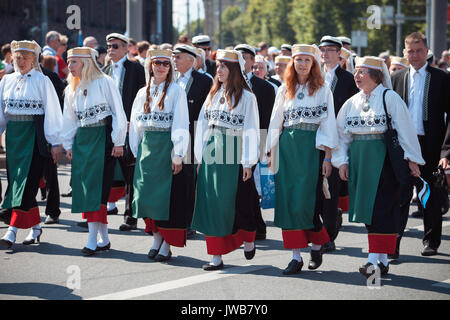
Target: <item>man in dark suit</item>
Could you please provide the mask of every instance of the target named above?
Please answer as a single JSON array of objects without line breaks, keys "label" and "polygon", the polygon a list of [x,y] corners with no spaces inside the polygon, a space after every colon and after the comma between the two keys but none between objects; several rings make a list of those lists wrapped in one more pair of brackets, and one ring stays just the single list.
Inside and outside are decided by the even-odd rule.
[{"label": "man in dark suit", "polygon": [[[353,75],[349,72],[341,68],[339,62],[339,58],[341,53],[342,43],[340,39],[330,36],[324,36],[321,40],[319,46],[321,53],[321,61],[324,66],[325,76],[325,81],[332,91],[333,95],[335,113],[336,117],[344,102],[360,91],[356,86]],[[332,174],[328,177],[329,189],[331,195],[331,199],[324,199],[323,207],[321,214],[325,228],[331,241],[323,246],[324,252],[335,251],[335,240],[338,234],[340,222],[342,221],[342,212],[338,207],[338,203],[341,192],[346,187],[345,182],[340,179],[338,169],[333,167]]]},{"label": "man in dark suit", "polygon": [[207,69],[206,72],[210,74],[213,77],[215,77],[216,71],[216,62],[209,59],[211,54],[211,40],[209,36],[207,35],[199,35],[192,38],[192,43],[194,47],[202,48],[205,52],[205,64]]},{"label": "man in dark suit", "polygon": [[[132,61],[127,58],[128,50],[128,38],[120,34],[114,33],[106,36],[108,54],[112,62],[103,68],[103,72],[112,77],[118,87],[122,97],[123,107],[129,123],[133,103],[136,95],[139,90],[146,85],[145,74],[144,67],[137,61]],[[135,160],[129,148],[127,135],[125,150],[128,150],[123,157],[117,159],[121,168],[122,174],[125,181],[126,191],[126,201],[124,217],[124,223],[118,228],[122,231],[136,230],[137,226],[137,219],[132,217],[133,184],[133,180]]]},{"label": "man in dark suit", "polygon": [[[245,71],[249,80],[251,90],[255,95],[257,100],[260,124],[261,134],[260,145],[262,148],[265,144],[265,138],[266,138],[276,94],[274,87],[266,80],[254,76],[252,70],[255,63],[255,59],[256,53],[253,47],[246,44],[240,44],[235,47],[235,49],[241,52],[245,62]],[[243,189],[243,194],[238,196],[243,196],[247,197],[246,203],[248,204],[247,210],[252,213],[256,226],[256,240],[261,240],[266,238],[266,226],[261,214],[261,209],[259,203],[259,196],[256,188],[255,183],[244,183]],[[248,181],[254,181],[252,179]]]},{"label": "man in dark suit", "polygon": [[[441,242],[442,226],[442,217],[439,200],[436,194],[436,189],[433,184],[435,180],[433,173],[440,164],[444,169],[448,168],[448,146],[443,142],[450,138],[447,131],[449,118],[450,105],[449,90],[450,86],[449,75],[443,71],[430,66],[426,61],[428,49],[426,37],[420,33],[414,32],[406,37],[404,54],[410,63],[410,67],[394,72],[391,77],[394,90],[400,95],[407,105],[416,128],[423,156],[426,162],[425,166],[420,166],[421,177],[429,183],[431,190],[430,197],[424,210],[424,231],[422,255],[427,256],[436,255]],[[407,223],[413,186],[411,184],[402,186],[402,197],[400,207],[400,216],[396,254],[390,258],[398,258],[399,254],[400,241]],[[447,121],[444,115],[447,114]]]},{"label": "man in dark suit", "polygon": [[186,203],[185,207],[187,211],[186,218],[186,223],[188,231],[187,237],[192,237],[196,232],[190,228],[194,209],[195,199],[195,184],[194,145],[194,129],[203,104],[207,97],[212,85],[212,80],[209,76],[197,72],[193,67],[198,53],[194,47],[184,44],[175,45],[174,52],[174,63],[177,74],[177,83],[186,90],[189,114],[190,146],[189,151],[183,165],[182,171],[177,175],[173,176],[173,179],[182,179],[182,183],[186,186],[185,190],[173,190],[176,192],[181,192],[186,195]]}]

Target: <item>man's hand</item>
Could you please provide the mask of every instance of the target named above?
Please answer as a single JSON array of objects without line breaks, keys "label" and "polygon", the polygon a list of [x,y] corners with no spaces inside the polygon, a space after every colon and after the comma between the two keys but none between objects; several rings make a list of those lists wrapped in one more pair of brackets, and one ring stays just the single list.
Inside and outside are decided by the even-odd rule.
[{"label": "man's hand", "polygon": [[118,158],[123,156],[123,146],[118,146],[120,147],[113,147],[111,155],[113,157]]},{"label": "man's hand", "polygon": [[349,173],[348,164],[344,164],[339,167],[339,175],[342,181],[348,181]]},{"label": "man's hand", "polygon": [[60,146],[55,146],[57,147],[52,147],[51,152],[54,163],[55,163],[55,165],[61,156],[62,152],[62,147]]}]

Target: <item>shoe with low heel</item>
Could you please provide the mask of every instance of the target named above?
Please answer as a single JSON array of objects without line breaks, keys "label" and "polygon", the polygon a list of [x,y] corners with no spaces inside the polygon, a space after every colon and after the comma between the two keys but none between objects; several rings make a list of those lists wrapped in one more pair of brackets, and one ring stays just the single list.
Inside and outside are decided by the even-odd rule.
[{"label": "shoe with low heel", "polygon": [[13,230],[7,230],[10,231],[14,234],[14,240],[12,241],[8,239],[5,238],[1,238],[0,241],[0,245],[2,245],[4,246],[8,249],[10,249],[15,242],[16,238],[16,232],[12,231]]},{"label": "shoe with low heel", "polygon": [[103,246],[97,246],[95,250],[97,252],[103,251],[107,251],[110,250],[111,246],[111,242],[110,241],[107,245]]},{"label": "shoe with low heel", "polygon": [[38,229],[32,229],[35,230],[39,230],[40,232],[38,236],[37,235],[36,239],[32,238],[33,239],[25,239],[22,244],[25,245],[29,245],[34,244],[37,240],[37,243],[40,243],[40,238],[43,232],[42,228]]},{"label": "shoe with low heel", "polygon": [[161,255],[163,254],[158,254],[155,258],[154,260],[157,262],[164,262],[170,260],[172,255],[171,251],[170,250],[167,256]]},{"label": "shoe with low heel", "polygon": [[256,245],[253,250],[249,251],[244,251],[244,255],[247,260],[250,260],[254,258],[256,251]]}]

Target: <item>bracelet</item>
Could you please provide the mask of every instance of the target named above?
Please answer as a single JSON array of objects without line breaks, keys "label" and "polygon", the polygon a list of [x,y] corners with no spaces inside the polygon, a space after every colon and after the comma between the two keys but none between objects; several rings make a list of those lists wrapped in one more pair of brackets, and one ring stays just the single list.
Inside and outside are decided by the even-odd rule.
[{"label": "bracelet", "polygon": [[324,161],[329,162],[331,163],[331,159],[329,158],[324,158]]}]

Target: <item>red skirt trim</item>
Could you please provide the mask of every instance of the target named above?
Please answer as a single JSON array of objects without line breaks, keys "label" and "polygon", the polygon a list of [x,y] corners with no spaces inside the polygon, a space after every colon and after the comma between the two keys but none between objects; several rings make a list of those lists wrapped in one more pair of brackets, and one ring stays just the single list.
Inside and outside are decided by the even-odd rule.
[{"label": "red skirt trim", "polygon": [[210,255],[223,255],[231,252],[237,249],[242,245],[244,241],[247,242],[254,242],[256,233],[256,231],[251,232],[239,229],[235,234],[228,235],[224,237],[206,236],[207,253]]},{"label": "red skirt trim", "polygon": [[111,188],[108,200],[108,202],[116,202],[125,196],[126,192],[126,188],[125,186],[122,186],[118,187],[113,187]]},{"label": "red skirt trim", "polygon": [[348,212],[349,210],[349,196],[344,196],[346,197],[339,197],[338,202],[338,208],[339,208],[344,212]]},{"label": "red skirt trim", "polygon": [[158,226],[157,225],[155,220],[148,218],[144,219],[146,225],[145,232],[148,233],[151,231],[154,233],[160,232],[162,236],[167,243],[172,246],[180,247],[184,247],[186,245],[187,235],[187,228],[166,228]]},{"label": "red skirt trim", "polygon": [[282,230],[283,241],[285,249],[299,249],[308,247],[309,242],[320,245],[323,245],[330,241],[330,239],[326,230],[323,226],[320,232],[316,232],[305,230]]},{"label": "red skirt trim", "polygon": [[369,232],[368,236],[369,248],[369,253],[375,253],[394,254],[395,252],[397,238],[397,234],[376,234],[372,233],[371,235]]},{"label": "red skirt trim", "polygon": [[41,223],[41,220],[39,211],[39,207],[34,207],[27,211],[22,210],[18,209],[12,209],[12,213],[10,222],[10,226],[12,226],[21,229],[28,229],[36,225]]},{"label": "red skirt trim", "polygon": [[39,184],[39,188],[41,189],[46,188],[46,183],[44,179],[45,178],[41,178]]},{"label": "red skirt trim", "polygon": [[107,206],[102,204],[99,211],[83,212],[82,214],[82,218],[87,220],[88,224],[90,222],[99,222],[104,224],[108,224],[107,219]]}]

